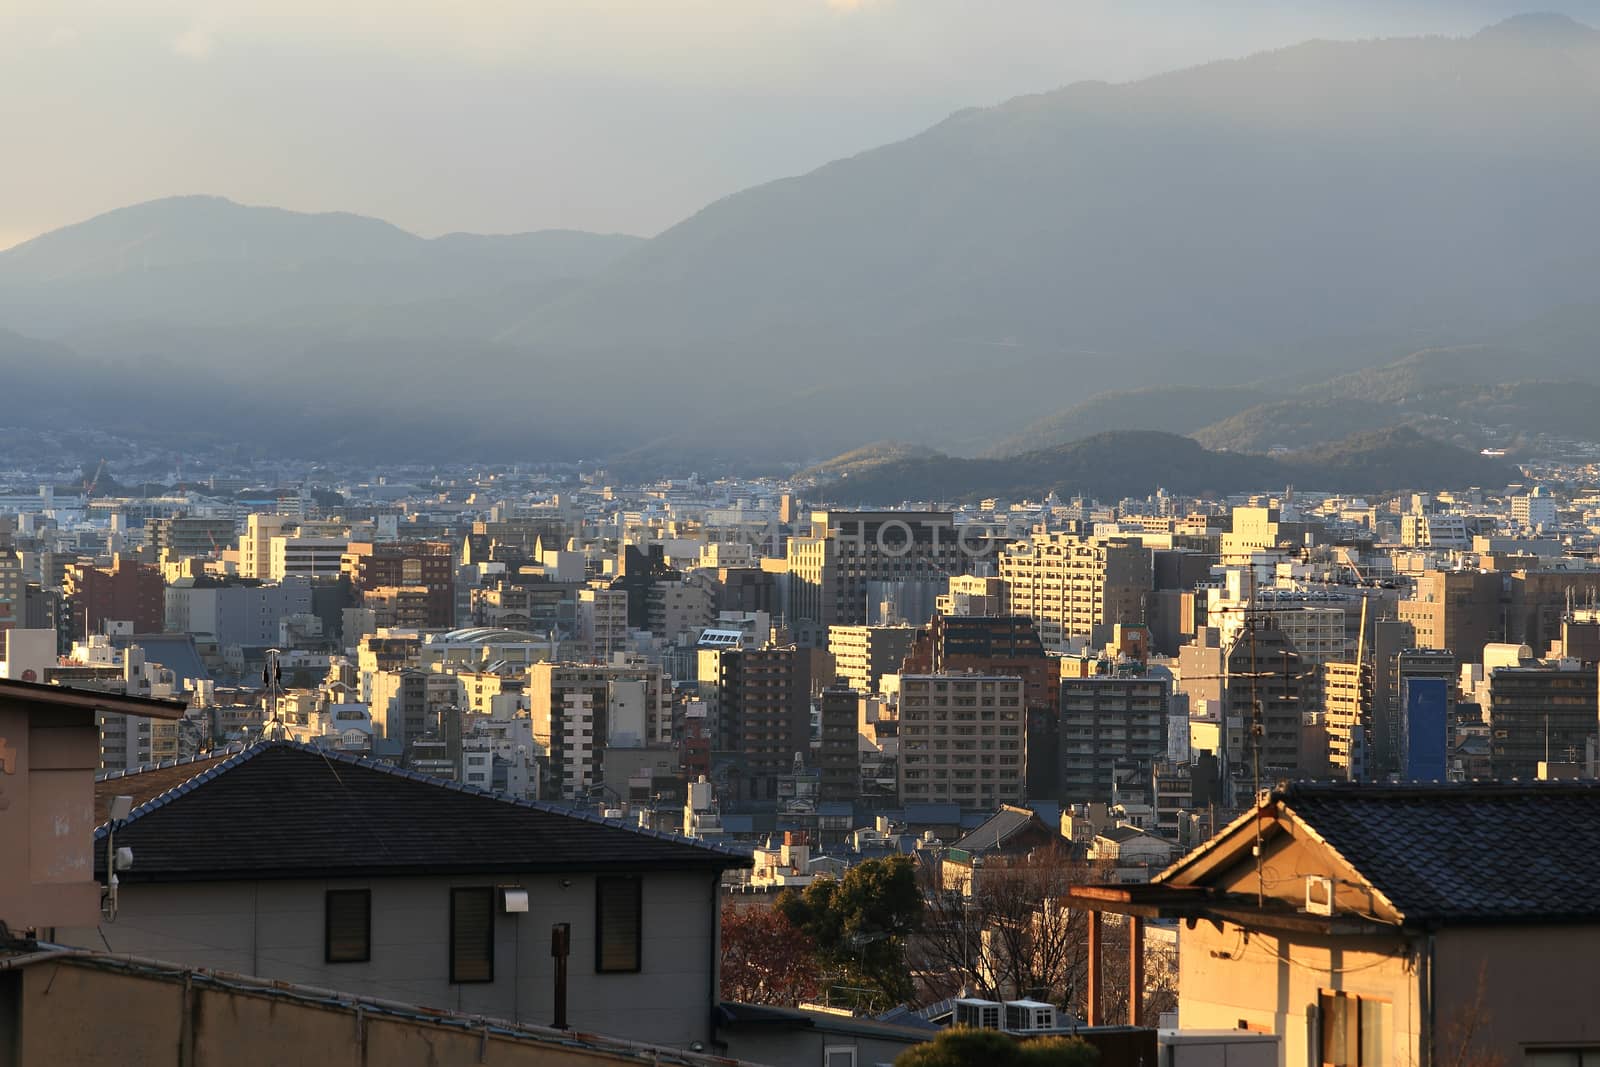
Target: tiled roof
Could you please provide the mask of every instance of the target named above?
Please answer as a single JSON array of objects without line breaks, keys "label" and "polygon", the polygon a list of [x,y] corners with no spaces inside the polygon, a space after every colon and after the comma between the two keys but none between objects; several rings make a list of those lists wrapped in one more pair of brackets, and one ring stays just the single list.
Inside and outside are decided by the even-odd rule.
[{"label": "tiled roof", "polygon": [[1362,874],[1410,920],[1509,921],[1600,919],[1600,783],[1466,783],[1384,787],[1294,783],[1276,794],[1283,804]]},{"label": "tiled roof", "polygon": [[1009,839],[1019,832],[1039,821],[1031,810],[1008,807],[1002,808],[957,841],[953,847],[976,853],[1002,848]]},{"label": "tiled roof", "polygon": [[136,807],[117,833],[116,844],[134,849],[135,865],[121,876],[127,882],[359,876],[434,873],[523,873],[653,869],[714,869],[749,866],[749,859],[730,850],[547,805],[514,799],[353,756],[286,741],[262,742],[219,762]]},{"label": "tiled roof", "polygon": [[97,776],[95,786],[95,825],[99,826],[108,820],[110,800],[119,795],[131,796],[135,807],[143,804],[197,776],[218,763],[242,751],[239,746],[184,759],[151,764],[129,770],[106,773]]}]

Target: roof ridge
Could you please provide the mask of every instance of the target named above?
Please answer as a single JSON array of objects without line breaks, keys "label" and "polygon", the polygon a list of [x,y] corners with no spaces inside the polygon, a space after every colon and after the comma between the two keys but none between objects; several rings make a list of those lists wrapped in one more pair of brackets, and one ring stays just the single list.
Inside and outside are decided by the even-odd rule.
[{"label": "roof ridge", "polygon": [[243,742],[230,742],[229,744],[203,752],[198,752],[189,756],[143,763],[132,767],[99,772],[95,776],[96,784],[107,782],[157,770],[164,770],[209,760],[218,759],[242,751],[247,745]]},{"label": "roof ridge", "polygon": [[[287,750],[339,761],[349,765],[424,784],[431,785],[513,806],[607,826],[643,837],[668,841],[732,856],[747,857],[723,844],[629,824],[622,819],[608,819],[589,812],[567,808],[548,802],[516,797],[467,783],[441,778],[365,756],[288,739],[268,739],[255,742],[236,754],[135,808],[122,825],[163,806],[262,753],[272,750]],[[97,841],[104,836],[103,827],[96,830]]]},{"label": "roof ridge", "polygon": [[[207,768],[198,774],[166,790],[134,808],[120,826],[125,827],[137,819],[165,806],[225,772],[245,762],[265,750],[266,745],[258,742]],[[110,832],[109,821],[95,828],[95,841],[103,840]]]}]

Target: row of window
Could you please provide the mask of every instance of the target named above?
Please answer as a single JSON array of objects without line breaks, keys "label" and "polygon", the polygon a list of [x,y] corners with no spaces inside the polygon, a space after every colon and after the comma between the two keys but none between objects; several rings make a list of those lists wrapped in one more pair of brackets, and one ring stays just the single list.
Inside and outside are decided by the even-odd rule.
[{"label": "row of window", "polygon": [[[642,882],[636,877],[608,877],[596,879],[595,922],[595,969],[597,973],[636,973],[641,970],[642,944]],[[497,889],[491,886],[451,888],[450,893],[449,926],[449,982],[459,984],[492,982],[494,978],[494,926]],[[329,963],[363,963],[371,961],[371,889],[338,889],[325,892],[325,961]]]}]

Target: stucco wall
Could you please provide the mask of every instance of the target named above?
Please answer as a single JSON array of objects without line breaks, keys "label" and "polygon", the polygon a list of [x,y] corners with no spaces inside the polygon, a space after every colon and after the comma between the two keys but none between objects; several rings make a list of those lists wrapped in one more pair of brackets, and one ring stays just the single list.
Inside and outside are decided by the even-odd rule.
[{"label": "stucco wall", "polygon": [[1392,1004],[1387,1053],[1390,1065],[1411,1065],[1421,1062],[1419,1039],[1419,992],[1411,961],[1398,940],[1305,937],[1283,938],[1255,933],[1246,938],[1242,928],[1201,921],[1191,930],[1184,926],[1179,933],[1180,996],[1179,1021],[1180,1029],[1234,1029],[1244,1025],[1281,1036],[1282,1067],[1304,1067],[1311,1062],[1319,991],[1327,989],[1387,1000]]},{"label": "stucco wall", "polygon": [[[500,876],[139,885],[123,883],[118,920],[95,930],[60,931],[57,938],[69,944],[270,978],[540,1025],[552,1023],[553,985],[550,930],[554,922],[571,923],[567,1019],[575,1029],[676,1047],[709,1041],[715,918],[711,872],[646,874],[642,894],[642,971],[637,974],[596,974],[594,965],[595,895],[594,878],[548,876],[516,878]],[[514,916],[496,912],[493,983],[452,985],[449,981],[449,889],[453,886],[521,886],[529,890],[530,912]],[[372,890],[371,962],[324,963],[324,892],[344,888]]]}]

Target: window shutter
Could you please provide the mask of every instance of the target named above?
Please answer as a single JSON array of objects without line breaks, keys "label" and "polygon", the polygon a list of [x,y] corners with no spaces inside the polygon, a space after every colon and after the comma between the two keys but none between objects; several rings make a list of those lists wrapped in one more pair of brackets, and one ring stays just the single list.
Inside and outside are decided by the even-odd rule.
[{"label": "window shutter", "polygon": [[492,887],[451,889],[451,945],[450,982],[457,983],[492,982],[493,978],[494,891]]},{"label": "window shutter", "polygon": [[641,898],[641,881],[636,878],[601,878],[597,880],[596,935],[596,972],[638,972],[641,966],[640,951],[642,933]]},{"label": "window shutter", "polygon": [[370,890],[328,890],[325,897],[325,960],[330,963],[349,962],[366,962],[370,960]]}]

